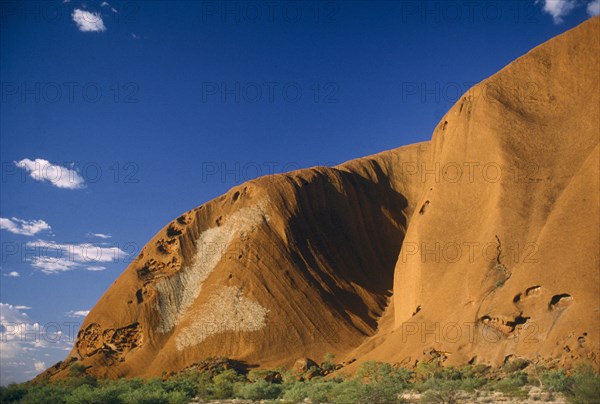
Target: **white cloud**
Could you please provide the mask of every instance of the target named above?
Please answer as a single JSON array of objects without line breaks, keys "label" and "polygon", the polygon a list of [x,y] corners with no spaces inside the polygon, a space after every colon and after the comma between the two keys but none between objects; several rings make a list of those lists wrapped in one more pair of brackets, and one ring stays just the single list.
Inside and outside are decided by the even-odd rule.
[{"label": "white cloud", "polygon": [[26,245],[30,247],[37,248],[46,251],[52,249],[66,253],[68,258],[72,258],[74,261],[81,262],[109,262],[123,257],[126,253],[117,247],[106,247],[89,243],[58,243],[50,241],[40,240],[33,242],[28,242]]},{"label": "white cloud", "polygon": [[92,271],[98,271],[106,269],[97,263],[116,261],[126,256],[125,252],[117,247],[109,247],[87,243],[58,243],[41,240],[36,240],[38,241],[25,243],[27,247],[35,250],[33,256],[30,260],[33,267],[39,269],[46,274],[53,274],[78,269],[86,269]]},{"label": "white cloud", "polygon": [[16,308],[14,309],[21,310],[28,310],[32,308],[29,306],[22,305],[13,306]]},{"label": "white cloud", "polygon": [[111,11],[114,13],[118,13],[118,9],[117,11],[114,7],[111,7],[111,6],[108,2],[104,1],[101,3],[102,8],[103,7],[110,7]]},{"label": "white cloud", "polygon": [[15,306],[5,303],[0,303],[0,330],[0,361],[3,362],[9,358],[15,358],[19,352],[26,348],[27,345],[31,345],[32,340],[27,340],[26,336],[30,334],[35,336],[35,330],[39,329],[39,324],[32,322],[27,314],[23,313]]},{"label": "white cloud", "polygon": [[99,272],[97,271],[102,271],[106,270],[106,267],[102,266],[89,266],[85,269],[89,271]]},{"label": "white cloud", "polygon": [[590,17],[600,15],[600,0],[594,0],[587,4],[587,12]]},{"label": "white cloud", "polygon": [[543,11],[551,15],[555,24],[559,24],[563,22],[563,18],[571,12],[577,5],[576,0],[536,0],[536,4],[542,1],[543,5]]},{"label": "white cloud", "polygon": [[12,323],[27,323],[30,321],[28,315],[24,313],[20,313],[18,307],[13,305],[5,303],[0,303],[0,322],[5,323],[7,322]]},{"label": "white cloud", "polygon": [[6,274],[3,274],[3,276],[8,277],[20,277],[20,274],[19,273],[15,271],[12,271]]},{"label": "white cloud", "polygon": [[37,373],[46,368],[46,361],[51,357],[53,362],[64,357],[64,352],[72,348],[78,327],[76,320],[70,320],[62,324],[52,322],[45,325],[35,322],[26,314],[20,311],[22,307],[0,302],[0,383],[4,385],[10,382],[21,382],[31,379],[31,375]]},{"label": "white cloud", "polygon": [[86,234],[89,237],[95,237],[104,239],[108,239],[112,237],[110,234],[96,233],[92,233],[90,232]]},{"label": "white cloud", "polygon": [[102,32],[106,30],[104,23],[100,14],[98,13],[93,13],[79,9],[75,9],[72,14],[73,21],[77,24],[79,30],[83,32]]},{"label": "white cloud", "polygon": [[72,310],[67,313],[67,316],[72,317],[84,317],[88,315],[89,314],[89,310],[80,310],[74,311]]},{"label": "white cloud", "polygon": [[79,189],[85,187],[85,180],[74,170],[68,168],[53,164],[46,160],[42,159],[38,159],[32,160],[28,159],[24,159],[15,163],[17,167],[25,169],[35,181],[47,181],[58,188],[73,189]]},{"label": "white cloud", "polygon": [[61,272],[69,271],[75,269],[81,265],[77,263],[64,258],[60,258],[46,257],[40,256],[42,257],[36,257],[32,259],[32,266],[37,269],[40,269],[43,273],[48,274],[53,274]]},{"label": "white cloud", "polygon": [[28,236],[32,236],[42,231],[51,230],[50,225],[43,220],[24,220],[13,217],[11,218],[0,218],[0,229],[6,230],[14,234],[24,235]]}]

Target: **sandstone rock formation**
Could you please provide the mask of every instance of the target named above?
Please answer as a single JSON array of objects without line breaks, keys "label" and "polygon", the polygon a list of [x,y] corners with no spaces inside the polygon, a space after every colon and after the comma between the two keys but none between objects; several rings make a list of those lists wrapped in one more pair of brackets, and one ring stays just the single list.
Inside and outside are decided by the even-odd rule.
[{"label": "sandstone rock formation", "polygon": [[[297,358],[321,358],[330,351],[339,359],[377,360],[412,365],[421,360],[438,360],[448,364],[483,363],[497,365],[514,356],[566,366],[582,359],[600,365],[599,189],[600,77],[600,18],[594,18],[538,47],[471,89],[442,119],[429,142],[402,147],[332,167],[319,167],[259,178],[231,189],[228,193],[180,216],[159,232],[101,298],[84,321],[70,356],[83,362],[90,373],[101,377],[150,376],[178,370],[211,356],[224,356],[264,367],[292,366]],[[58,378],[65,368],[60,366],[47,371]]]}]

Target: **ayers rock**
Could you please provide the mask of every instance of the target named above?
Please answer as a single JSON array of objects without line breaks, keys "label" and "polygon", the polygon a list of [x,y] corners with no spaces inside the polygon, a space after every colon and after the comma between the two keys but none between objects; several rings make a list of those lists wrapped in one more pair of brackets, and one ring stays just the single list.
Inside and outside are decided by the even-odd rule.
[{"label": "ayers rock", "polygon": [[[380,360],[408,366],[435,359],[447,364],[483,363],[497,365],[514,356],[564,367],[583,360],[600,366],[600,302],[599,255],[600,18],[594,18],[536,48],[468,91],[444,116],[428,142],[402,147],[332,167],[318,167],[254,179],[175,219],[159,232],[106,292],[85,319],[69,357],[79,359],[98,377],[151,376],[181,369],[210,356],[225,356],[262,367],[291,366],[298,357],[322,358],[329,351],[339,359]],[[48,370],[46,376],[60,377],[66,370],[66,362]]]}]

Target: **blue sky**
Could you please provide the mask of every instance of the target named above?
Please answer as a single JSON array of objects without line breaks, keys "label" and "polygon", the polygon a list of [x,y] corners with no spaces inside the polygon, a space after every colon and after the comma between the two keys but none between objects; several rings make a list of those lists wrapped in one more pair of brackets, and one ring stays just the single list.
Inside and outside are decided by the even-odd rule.
[{"label": "blue sky", "polygon": [[170,220],[253,177],[316,165],[329,165],[427,139],[440,118],[469,86],[487,77],[533,47],[599,13],[599,0],[491,1],[306,2],[126,1],[1,1],[0,5],[1,151],[1,271],[0,282],[1,336],[0,383],[26,380],[65,357],[72,344],[71,338],[84,316],[148,240]]}]

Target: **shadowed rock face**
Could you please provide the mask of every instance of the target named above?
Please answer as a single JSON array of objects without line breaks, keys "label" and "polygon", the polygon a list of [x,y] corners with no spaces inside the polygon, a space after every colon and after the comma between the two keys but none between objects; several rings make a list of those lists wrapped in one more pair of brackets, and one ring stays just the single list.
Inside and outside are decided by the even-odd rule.
[{"label": "shadowed rock face", "polygon": [[[225,356],[265,367],[290,366],[300,357],[320,358],[329,351],[341,358],[375,359],[411,365],[420,360],[440,359],[450,364],[479,363],[501,364],[507,357],[517,356],[563,365],[586,359],[599,365],[600,317],[598,171],[600,18],[595,18],[537,48],[470,90],[444,117],[434,132],[431,142],[407,146],[349,162],[333,168],[319,167],[255,179],[177,218],[156,235],[102,297],[85,320],[71,354],[91,368],[87,371],[100,377],[149,376],[178,370],[209,356]],[[61,367],[48,370],[46,376],[61,377]]]}]

